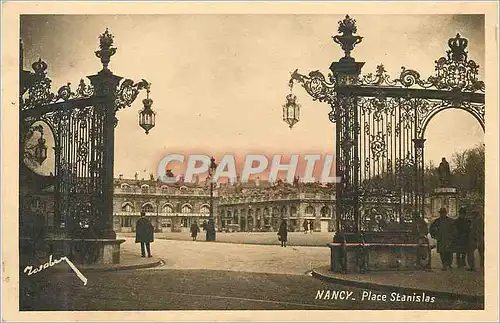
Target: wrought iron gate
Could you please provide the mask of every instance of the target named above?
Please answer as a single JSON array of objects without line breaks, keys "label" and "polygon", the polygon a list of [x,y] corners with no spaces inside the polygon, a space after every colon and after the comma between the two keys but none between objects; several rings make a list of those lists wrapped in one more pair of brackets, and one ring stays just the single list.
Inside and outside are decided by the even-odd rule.
[{"label": "wrought iron gate", "polygon": [[328,103],[332,109],[329,115],[330,121],[336,124],[336,174],[343,179],[337,186],[337,232],[415,232],[414,220],[424,216],[424,156],[425,130],[432,117],[444,109],[453,108],[465,110],[474,116],[484,130],[484,98],[485,84],[477,78],[479,66],[468,58],[466,48],[469,42],[459,34],[449,39],[446,54],[435,62],[435,74],[423,80],[417,71],[403,67],[398,79],[390,80],[383,65],[378,65],[376,73],[360,76],[363,63],[357,62],[350,55],[356,44],[361,43],[362,37],[356,36],[357,28],[354,20],[348,16],[339,23],[339,35],[332,38],[344,49],[345,56],[331,65],[328,79],[319,71],[310,72],[307,76],[294,71],[289,86],[298,81],[314,100]]},{"label": "wrought iron gate", "polygon": [[[96,53],[103,65],[103,69],[95,75],[89,76],[91,85],[86,84],[82,79],[74,93],[69,83],[53,93],[51,89],[51,81],[47,76],[47,64],[41,60],[32,64],[33,72],[22,70],[23,57],[21,45],[20,128],[20,150],[25,146],[25,137],[34,123],[42,121],[49,126],[54,138],[54,147],[55,169],[50,178],[54,179],[55,225],[64,232],[67,238],[83,238],[116,239],[113,229],[113,174],[114,152],[114,128],[117,124],[116,111],[131,105],[138,95],[140,90],[149,89],[150,84],[144,80],[136,83],[131,80],[114,75],[108,68],[110,58],[117,50],[113,46],[113,36],[107,31],[100,36],[100,49]],[[20,172],[31,172],[23,164],[23,158],[20,158]],[[143,105],[150,107],[152,102],[148,96]]]}]

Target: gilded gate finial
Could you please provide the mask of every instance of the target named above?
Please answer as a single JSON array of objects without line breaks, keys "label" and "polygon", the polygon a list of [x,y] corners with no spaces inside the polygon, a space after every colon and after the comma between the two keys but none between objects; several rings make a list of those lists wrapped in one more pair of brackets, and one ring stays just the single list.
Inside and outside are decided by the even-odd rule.
[{"label": "gilded gate finial", "polygon": [[114,36],[109,32],[108,28],[106,28],[105,32],[99,36],[99,45],[100,49],[97,51],[95,51],[96,56],[101,59],[101,63],[103,64],[103,71],[110,72],[108,68],[111,56],[113,56],[116,52],[117,48],[113,47],[112,48]]},{"label": "gilded gate finial", "polygon": [[340,60],[346,60],[355,61],[350,55],[351,51],[354,49],[355,45],[360,43],[364,37],[354,35],[357,31],[356,21],[347,15],[346,15],[344,20],[339,21],[338,32],[343,35],[337,35],[332,37],[335,43],[339,44],[344,52],[345,52],[345,56]]}]

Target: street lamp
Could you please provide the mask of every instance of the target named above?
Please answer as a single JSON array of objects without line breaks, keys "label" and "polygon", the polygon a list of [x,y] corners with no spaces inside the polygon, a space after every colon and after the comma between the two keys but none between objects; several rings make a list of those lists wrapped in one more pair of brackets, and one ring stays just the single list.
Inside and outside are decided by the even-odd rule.
[{"label": "street lamp", "polygon": [[208,232],[208,236],[210,237],[209,241],[215,241],[216,237],[215,223],[213,211],[213,201],[214,179],[214,173],[217,167],[217,165],[215,162],[215,158],[211,156],[209,169],[210,187],[210,217],[211,225],[208,226],[207,231],[209,230],[212,232]]},{"label": "street lamp", "polygon": [[[291,93],[286,96],[286,101],[287,101],[283,106],[283,121],[287,123],[289,125],[290,129],[299,121],[300,115],[300,106],[301,105],[296,102],[297,98],[294,94]],[[291,81],[289,85],[290,87],[290,92],[291,90],[293,85],[293,81]]]},{"label": "street lamp", "polygon": [[155,114],[156,114],[151,108],[153,101],[153,100],[149,98],[150,89],[151,83],[146,84],[147,97],[141,102],[143,102],[144,108],[140,111],[139,116],[139,125],[144,129],[146,134],[148,134],[151,129],[155,126]]}]

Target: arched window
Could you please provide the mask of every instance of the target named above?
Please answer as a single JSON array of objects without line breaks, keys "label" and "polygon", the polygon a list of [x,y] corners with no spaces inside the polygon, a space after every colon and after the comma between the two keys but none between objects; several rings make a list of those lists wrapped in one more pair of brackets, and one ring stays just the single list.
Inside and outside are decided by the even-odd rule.
[{"label": "arched window", "polygon": [[281,216],[284,217],[286,216],[287,210],[285,206],[284,205],[281,209]]},{"label": "arched window", "polygon": [[200,213],[205,214],[211,213],[210,212],[210,206],[205,204],[206,205],[202,205],[200,209]]},{"label": "arched window", "polygon": [[162,209],[162,212],[165,213],[174,213],[174,209],[172,205],[170,204],[165,204]]},{"label": "arched window", "polygon": [[154,212],[154,208],[152,204],[150,203],[148,203],[142,206],[142,211],[148,213],[152,213]]},{"label": "arched window", "polygon": [[295,206],[291,206],[290,209],[290,215],[293,216],[291,217],[296,216],[297,212],[297,208]]},{"label": "arched window", "polygon": [[305,214],[310,215],[314,215],[315,213],[314,207],[312,206],[307,206],[305,210]]},{"label": "arched window", "polygon": [[148,193],[149,187],[148,185],[144,184],[141,186],[141,192],[144,193]]},{"label": "arched window", "polygon": [[184,204],[181,209],[181,213],[185,214],[190,213],[192,213],[192,206],[188,204]]},{"label": "arched window", "polygon": [[130,202],[126,202],[124,203],[123,203],[121,208],[122,210],[122,212],[133,212],[133,207],[131,203]]},{"label": "arched window", "polygon": [[125,190],[130,188],[130,185],[126,183],[122,183],[121,186],[122,189],[126,189]]},{"label": "arched window", "polygon": [[277,207],[273,207],[272,212],[272,216],[274,217],[278,217],[279,215],[279,211]]},{"label": "arched window", "polygon": [[322,206],[320,213],[322,218],[323,217],[330,217],[330,209],[328,207],[324,206],[323,208]]}]

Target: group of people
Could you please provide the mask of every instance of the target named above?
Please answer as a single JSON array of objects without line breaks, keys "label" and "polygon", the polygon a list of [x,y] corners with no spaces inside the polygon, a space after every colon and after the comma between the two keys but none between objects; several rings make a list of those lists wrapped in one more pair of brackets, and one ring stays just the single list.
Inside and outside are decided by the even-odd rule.
[{"label": "group of people", "polygon": [[313,220],[309,220],[305,219],[302,226],[303,226],[304,232],[306,235],[308,232],[312,234],[314,230],[314,222]]},{"label": "group of people", "polygon": [[441,208],[439,212],[440,216],[431,225],[429,230],[432,238],[437,239],[437,251],[440,255],[442,266],[442,270],[452,270],[453,254],[456,253],[456,263],[458,268],[466,268],[466,261],[468,265],[468,270],[472,271],[476,270],[474,252],[478,250],[480,258],[480,267],[484,269],[484,218],[477,212],[472,212],[468,219],[465,208],[460,208],[458,219],[453,219],[447,216],[447,212],[446,208]]},{"label": "group of people", "polygon": [[[214,241],[215,239],[215,225],[212,219],[209,219],[208,223],[206,222],[203,223],[202,226],[206,233],[206,241]],[[191,235],[193,241],[196,241],[197,239],[198,234],[201,232],[200,228],[196,222],[192,222],[190,229]]]}]

